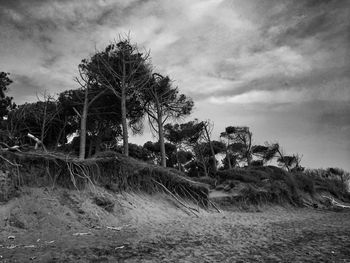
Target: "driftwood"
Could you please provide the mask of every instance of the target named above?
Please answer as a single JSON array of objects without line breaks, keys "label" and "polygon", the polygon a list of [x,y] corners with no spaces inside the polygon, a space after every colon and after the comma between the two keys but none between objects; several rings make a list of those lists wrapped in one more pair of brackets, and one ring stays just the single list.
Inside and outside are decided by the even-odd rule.
[{"label": "driftwood", "polygon": [[27,137],[28,137],[32,139],[36,142],[35,146],[35,150],[38,149],[39,146],[41,146],[45,152],[47,152],[46,148],[42,141],[33,135],[29,133],[28,132]]},{"label": "driftwood", "polygon": [[336,207],[346,209],[350,209],[350,206],[344,205],[338,202],[333,198],[326,196],[322,196],[325,198],[329,200],[330,200],[331,204],[332,205]]}]

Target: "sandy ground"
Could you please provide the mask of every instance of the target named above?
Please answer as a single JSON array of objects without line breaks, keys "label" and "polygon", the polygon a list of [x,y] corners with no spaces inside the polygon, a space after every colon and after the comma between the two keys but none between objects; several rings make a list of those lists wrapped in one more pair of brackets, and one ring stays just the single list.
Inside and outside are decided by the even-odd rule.
[{"label": "sandy ground", "polygon": [[198,217],[188,215],[163,196],[153,196],[128,194],[113,196],[109,196],[115,203],[114,211],[110,213],[92,203],[91,193],[69,192],[63,190],[27,189],[21,197],[0,206],[0,262],[350,262],[350,212],[336,212],[306,209],[298,209],[274,207],[260,209],[264,212],[245,212],[225,211],[221,213],[201,211]]}]

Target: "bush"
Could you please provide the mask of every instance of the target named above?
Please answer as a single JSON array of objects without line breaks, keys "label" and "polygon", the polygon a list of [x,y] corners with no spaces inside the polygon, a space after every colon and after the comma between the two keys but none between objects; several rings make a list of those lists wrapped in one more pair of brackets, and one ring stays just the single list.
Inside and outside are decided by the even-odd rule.
[{"label": "bush", "polygon": [[259,183],[261,180],[256,176],[250,172],[241,168],[234,168],[236,169],[219,171],[217,173],[217,177],[220,183],[221,182],[228,180],[237,180],[248,183]]},{"label": "bush", "polygon": [[266,203],[270,199],[269,196],[269,192],[264,189],[255,187],[251,185],[247,184],[246,183],[245,187],[240,190],[240,194],[245,202],[249,203],[250,204],[258,205],[262,203]]},{"label": "bush", "polygon": [[295,173],[294,176],[296,180],[298,188],[305,192],[310,194],[313,195],[315,194],[315,179],[311,177],[307,174],[303,173]]},{"label": "bush", "polygon": [[104,196],[95,196],[93,199],[95,203],[96,204],[101,207],[105,209],[106,211],[111,212],[113,211],[115,205],[113,201],[108,198]]}]

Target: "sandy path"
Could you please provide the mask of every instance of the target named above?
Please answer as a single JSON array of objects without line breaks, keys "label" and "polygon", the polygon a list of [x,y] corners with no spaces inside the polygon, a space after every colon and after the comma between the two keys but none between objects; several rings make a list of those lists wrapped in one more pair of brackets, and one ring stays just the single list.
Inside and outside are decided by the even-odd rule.
[{"label": "sandy path", "polygon": [[[45,244],[43,240],[39,248],[18,248],[12,249],[0,248],[1,262],[350,262],[350,212],[331,212],[301,209],[295,210],[278,209],[274,208],[264,212],[256,213],[228,212],[211,214],[205,213],[198,218],[186,216],[182,216],[172,220],[159,221],[156,223],[146,222],[137,226],[127,227],[120,231],[100,230],[91,230],[91,235],[76,237],[72,237],[72,231],[57,233],[52,233],[52,238],[56,240],[54,244]],[[30,238],[34,241],[38,233],[24,232],[26,233],[18,233],[17,242]]]}]

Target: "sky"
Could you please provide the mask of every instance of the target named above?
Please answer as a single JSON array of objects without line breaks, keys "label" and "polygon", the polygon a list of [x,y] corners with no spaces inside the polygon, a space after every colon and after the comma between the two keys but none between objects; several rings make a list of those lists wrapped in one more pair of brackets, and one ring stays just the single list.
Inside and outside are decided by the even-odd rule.
[{"label": "sky", "polygon": [[[195,103],[193,114],[184,121],[195,118],[214,121],[213,139],[217,139],[226,126],[249,126],[255,143],[279,142],[286,154],[298,153],[303,156],[302,165],[312,168],[341,167],[350,171],[350,1],[344,0],[138,0],[0,0],[0,71],[10,72],[13,83],[10,87],[10,94],[18,104],[35,101],[40,94],[56,94],[65,90],[79,88],[74,80],[79,62],[105,47],[120,35],[130,35],[131,41],[140,47],[151,52],[152,62],[156,71],[164,75],[169,75],[181,92],[191,97]],[[130,139],[140,144],[152,138],[147,128],[143,135]]]}]

